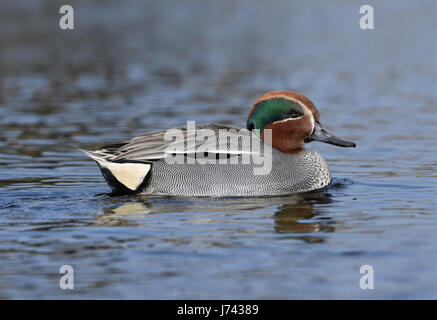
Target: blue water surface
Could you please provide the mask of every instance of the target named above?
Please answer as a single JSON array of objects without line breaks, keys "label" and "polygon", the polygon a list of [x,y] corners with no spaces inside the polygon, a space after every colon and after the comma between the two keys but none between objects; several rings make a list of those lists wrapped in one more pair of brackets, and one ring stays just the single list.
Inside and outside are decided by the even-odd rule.
[{"label": "blue water surface", "polygon": [[[394,1],[374,2],[375,30],[362,31],[359,27],[361,1],[219,1],[112,1],[70,1],[75,10],[75,31],[62,31],[59,27],[58,3],[43,0],[2,2],[0,19],[0,298],[61,299],[144,299],[320,299],[399,299],[437,298],[437,208],[436,166],[437,106],[436,3],[429,1]],[[287,197],[208,199],[132,196],[112,196],[95,163],[78,150],[121,141],[146,131],[185,125],[187,120],[244,126],[249,107],[261,94],[278,89],[296,90],[310,97],[319,108],[324,125],[337,135],[357,142],[357,149],[344,149],[318,143],[307,145],[322,154],[332,168],[333,184],[321,191]],[[66,264],[74,267],[74,290],[61,290],[59,268]],[[374,290],[360,289],[360,266],[369,264],[374,270]]]}]

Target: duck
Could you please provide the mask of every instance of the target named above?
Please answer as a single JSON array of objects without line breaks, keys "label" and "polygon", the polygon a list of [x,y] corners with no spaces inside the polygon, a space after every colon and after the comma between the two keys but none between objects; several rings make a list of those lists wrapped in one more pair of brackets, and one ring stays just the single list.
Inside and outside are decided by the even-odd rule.
[{"label": "duck", "polygon": [[251,197],[288,195],[313,191],[325,188],[332,182],[331,172],[325,160],[316,152],[304,146],[310,142],[317,141],[341,147],[356,147],[355,143],[335,136],[327,131],[321,123],[319,112],[313,102],[305,96],[296,92],[285,90],[277,90],[265,94],[255,101],[249,110],[245,128],[216,123],[198,124],[190,121],[183,127],[147,132],[121,143],[110,144],[93,151],[81,150],[97,163],[104,178],[114,194],[135,194],[198,197]]}]

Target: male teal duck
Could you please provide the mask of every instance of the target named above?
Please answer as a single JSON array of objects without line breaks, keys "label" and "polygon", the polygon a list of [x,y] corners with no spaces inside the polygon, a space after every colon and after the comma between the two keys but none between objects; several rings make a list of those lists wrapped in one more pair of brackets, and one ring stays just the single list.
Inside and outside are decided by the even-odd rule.
[{"label": "male teal duck", "polygon": [[306,97],[295,92],[282,90],[270,92],[258,99],[250,109],[245,129],[221,124],[188,125],[185,127],[149,132],[133,138],[123,143],[109,145],[94,151],[83,151],[90,157],[96,161],[104,177],[113,191],[119,194],[139,193],[153,195],[202,196],[218,197],[233,196],[271,196],[307,192],[323,188],[331,183],[331,173],[325,160],[313,150],[304,148],[304,144],[313,141],[319,141],[342,147],[355,147],[355,143],[341,139],[327,132],[322,126],[319,113],[314,104]]}]

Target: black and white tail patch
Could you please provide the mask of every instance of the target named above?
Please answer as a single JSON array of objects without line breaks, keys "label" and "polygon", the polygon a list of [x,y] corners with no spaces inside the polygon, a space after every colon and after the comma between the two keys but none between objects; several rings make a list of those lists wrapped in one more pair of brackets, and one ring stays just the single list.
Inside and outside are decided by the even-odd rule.
[{"label": "black and white tail patch", "polygon": [[144,187],[144,183],[150,171],[152,164],[137,162],[125,162],[121,163],[108,161],[102,156],[93,152],[82,150],[90,157],[98,163],[104,177],[113,191],[132,192],[140,191],[140,187]]}]

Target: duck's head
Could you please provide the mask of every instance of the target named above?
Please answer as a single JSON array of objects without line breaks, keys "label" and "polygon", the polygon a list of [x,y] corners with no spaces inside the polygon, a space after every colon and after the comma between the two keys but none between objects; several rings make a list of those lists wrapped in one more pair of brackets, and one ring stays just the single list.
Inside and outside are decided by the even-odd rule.
[{"label": "duck's head", "polygon": [[258,129],[261,134],[261,138],[264,139],[264,129],[272,129],[272,147],[273,147],[285,153],[297,153],[303,148],[304,144],[313,141],[318,141],[342,147],[356,147],[355,143],[341,139],[327,132],[323,127],[320,121],[320,115],[314,104],[306,97],[298,93],[284,90],[269,92],[261,97],[255,102],[250,111],[247,120],[247,130]]}]

